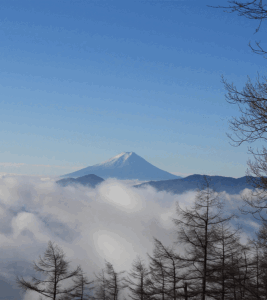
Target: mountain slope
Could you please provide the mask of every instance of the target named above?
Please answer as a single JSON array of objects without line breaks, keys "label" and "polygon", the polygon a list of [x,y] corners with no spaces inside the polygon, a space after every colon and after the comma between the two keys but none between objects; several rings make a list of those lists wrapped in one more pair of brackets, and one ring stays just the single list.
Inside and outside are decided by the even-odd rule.
[{"label": "mountain slope", "polygon": [[68,174],[61,176],[62,177],[74,177],[74,178],[90,174],[94,174],[101,177],[105,179],[111,177],[123,180],[127,179],[150,180],[159,180],[176,179],[181,177],[171,174],[156,167],[149,163],[144,159],[133,152],[124,152],[102,163],[87,167],[78,171]]},{"label": "mountain slope", "polygon": [[80,184],[86,186],[94,188],[97,185],[103,182],[104,180],[104,179],[93,174],[89,174],[91,175],[87,175],[77,178],[65,178],[57,181],[55,182],[64,187],[70,185],[76,184]]},{"label": "mountain slope", "polygon": [[[174,194],[181,194],[190,190],[195,190],[200,187],[204,182],[204,175],[200,175],[196,174],[195,175],[191,175],[185,178],[172,180],[154,181],[147,182],[136,186],[135,187],[139,188],[147,186],[151,186],[155,188],[159,191],[165,191],[170,192]],[[210,185],[215,191],[220,192],[224,191],[230,194],[237,194],[246,188],[252,189],[252,186],[247,183],[246,177],[237,178],[218,176],[210,176],[206,175],[207,178],[211,180]]]}]

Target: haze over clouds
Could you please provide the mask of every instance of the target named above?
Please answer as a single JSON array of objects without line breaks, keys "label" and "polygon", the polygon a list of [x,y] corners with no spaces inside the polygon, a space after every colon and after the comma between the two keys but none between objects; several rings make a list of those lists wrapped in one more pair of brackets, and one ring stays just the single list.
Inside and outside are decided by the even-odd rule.
[{"label": "haze over clouds", "polygon": [[[129,181],[125,182],[111,179],[105,181],[95,189],[79,186],[70,186],[63,188],[48,178],[15,176],[7,176],[0,179],[0,212],[1,248],[0,274],[9,280],[14,280],[14,276],[31,274],[31,262],[44,252],[50,239],[63,248],[68,260],[72,261],[72,268],[80,264],[92,279],[94,273],[104,267],[104,258],[112,263],[117,271],[125,270],[129,271],[133,260],[139,254],[146,260],[146,253],[152,253],[153,247],[153,236],[160,240],[166,245],[172,245],[175,239],[175,229],[171,218],[176,217],[175,208],[175,202],[178,201],[182,207],[189,205],[194,201],[195,192],[190,192],[180,195],[174,195],[164,192],[158,192],[150,187],[138,189],[131,186]],[[224,193],[229,210],[235,210],[241,202],[240,195],[228,195]],[[253,223],[247,226],[253,227]]]}]

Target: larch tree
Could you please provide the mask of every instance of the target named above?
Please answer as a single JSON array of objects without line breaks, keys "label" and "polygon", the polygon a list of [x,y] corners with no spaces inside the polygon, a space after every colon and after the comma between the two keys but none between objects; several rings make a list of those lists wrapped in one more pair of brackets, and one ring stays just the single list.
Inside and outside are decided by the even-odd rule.
[{"label": "larch tree", "polygon": [[[167,287],[168,289],[167,282],[167,275],[164,264],[163,259],[159,257],[156,257],[156,255],[151,256],[148,254],[150,261],[150,266],[149,264],[150,272],[150,277],[151,283],[150,285],[151,295],[153,295],[153,299],[162,300],[168,299],[167,294],[168,292]],[[155,255],[155,251],[154,249],[154,253]]]},{"label": "larch tree", "polygon": [[180,299],[181,296],[184,296],[184,281],[185,277],[184,273],[185,267],[187,264],[186,262],[181,260],[178,254],[176,254],[172,248],[164,246],[158,239],[154,238],[154,246],[153,257],[150,257],[151,263],[150,262],[151,272],[151,279],[153,290],[152,294],[155,298],[156,295],[158,299],[171,299],[175,300]]},{"label": "larch tree", "polygon": [[86,276],[82,270],[80,270],[80,272],[74,279],[73,277],[73,281],[75,288],[75,290],[69,293],[69,297],[70,296],[72,300],[89,300],[94,299],[93,295],[93,291],[94,287],[92,284],[94,283],[94,281],[90,281],[87,276]]},{"label": "larch tree", "polygon": [[100,300],[109,300],[111,299],[109,293],[108,284],[108,280],[106,277],[106,275],[104,270],[103,268],[99,274],[95,274],[96,280],[95,279],[96,285],[94,291],[94,295],[95,299]]},{"label": "larch tree", "polygon": [[130,293],[129,297],[134,300],[148,300],[152,297],[150,297],[149,287],[151,286],[150,277],[150,272],[148,268],[146,266],[143,260],[142,260],[139,255],[133,262],[131,271],[129,272],[127,277],[125,281],[130,292]]},{"label": "larch tree", "polygon": [[126,271],[117,272],[115,271],[113,266],[110,262],[106,261],[105,262],[105,269],[103,269],[99,275],[96,275],[97,280],[96,281],[97,283],[95,295],[97,299],[102,300],[118,300],[119,294],[123,289],[127,287],[127,285],[125,282],[125,278],[120,276]]},{"label": "larch tree", "polygon": [[210,279],[211,284],[213,284],[213,298],[220,300],[228,300],[233,299],[233,295],[235,294],[235,290],[236,286],[233,282],[233,278],[232,269],[235,269],[232,258],[237,255],[240,251],[241,245],[239,240],[240,228],[233,230],[231,226],[226,222],[224,222],[215,227],[216,243],[213,244],[213,262],[211,262],[211,268],[215,271],[211,274]]},{"label": "larch tree", "polygon": [[69,287],[62,287],[63,283],[64,285],[68,279],[72,279],[80,273],[80,267],[73,271],[69,271],[69,266],[70,262],[65,259],[65,255],[62,249],[50,241],[49,240],[48,245],[43,257],[40,256],[38,261],[33,263],[33,268],[47,278],[43,279],[39,279],[33,276],[30,281],[25,280],[22,276],[21,278],[17,277],[17,283],[19,287],[26,291],[33,291],[39,293],[40,295],[54,300],[68,296],[70,292],[74,291],[76,287],[74,284]]},{"label": "larch tree", "polygon": [[223,207],[223,202],[219,194],[216,193],[211,189],[209,180],[205,177],[205,182],[201,190],[198,191],[194,202],[193,207],[182,209],[177,202],[177,212],[178,218],[173,220],[177,228],[177,243],[182,244],[184,247],[185,254],[179,258],[188,263],[189,263],[187,279],[193,289],[190,293],[191,295],[200,296],[202,300],[208,299],[206,298],[212,295],[212,287],[209,283],[213,274],[215,271],[213,264],[214,260],[214,246],[218,241],[218,237],[216,231],[219,225],[227,222],[235,216],[233,214],[224,218]]},{"label": "larch tree", "polygon": [[125,282],[125,278],[120,276],[126,271],[117,272],[111,263],[106,261],[106,273],[108,276],[108,288],[111,300],[118,300],[119,294],[123,289],[127,287],[127,285]]}]

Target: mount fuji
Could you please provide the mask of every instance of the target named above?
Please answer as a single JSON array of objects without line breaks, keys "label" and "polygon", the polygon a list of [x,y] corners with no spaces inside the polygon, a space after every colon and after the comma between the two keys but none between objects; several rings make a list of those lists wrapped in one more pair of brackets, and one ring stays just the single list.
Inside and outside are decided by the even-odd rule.
[{"label": "mount fuji", "polygon": [[148,162],[144,159],[133,152],[124,152],[113,157],[108,160],[96,165],[90,166],[74,172],[61,176],[62,177],[70,177],[75,178],[87,175],[92,174],[99,176],[105,179],[112,177],[122,180],[130,179],[131,180],[135,179],[140,180],[160,180],[177,179],[182,178],[162,170],[154,166]]}]

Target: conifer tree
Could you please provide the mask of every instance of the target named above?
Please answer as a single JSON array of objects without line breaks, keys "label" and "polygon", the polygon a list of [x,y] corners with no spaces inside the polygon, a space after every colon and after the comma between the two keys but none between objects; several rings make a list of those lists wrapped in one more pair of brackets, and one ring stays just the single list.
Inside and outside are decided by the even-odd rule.
[{"label": "conifer tree", "polygon": [[229,300],[233,298],[234,290],[234,286],[232,282],[231,270],[236,267],[232,263],[232,257],[237,255],[240,251],[241,245],[240,247],[239,236],[240,229],[233,230],[230,225],[225,222],[218,225],[215,232],[217,241],[213,246],[213,251],[214,262],[211,262],[211,267],[214,271],[210,277],[210,282],[213,283],[213,295],[214,299],[223,300]]},{"label": "conifer tree", "polygon": [[212,275],[215,271],[212,265],[214,258],[214,247],[218,240],[216,233],[216,229],[219,224],[223,224],[235,216],[224,217],[223,210],[223,202],[219,195],[212,190],[210,186],[210,181],[205,177],[205,182],[201,190],[198,191],[192,208],[188,208],[182,209],[177,202],[177,212],[178,218],[173,220],[177,228],[177,243],[184,245],[185,251],[185,255],[180,258],[189,263],[188,275],[187,279],[194,283],[189,285],[193,287],[192,295],[200,295],[202,300],[206,300],[208,296],[212,296],[212,287],[209,283]]},{"label": "conifer tree", "polygon": [[176,300],[185,294],[184,293],[185,268],[188,263],[180,259],[179,255],[176,254],[172,248],[164,246],[158,239],[154,238],[154,246],[153,257],[150,256],[151,264],[150,262],[151,272],[151,278],[153,290],[154,290],[153,295],[160,299],[172,299]]},{"label": "conifer tree", "polygon": [[31,281],[26,281],[23,277],[21,278],[17,277],[17,283],[19,287],[26,291],[34,291],[38,293],[42,296],[55,300],[59,298],[67,297],[69,293],[75,290],[75,285],[68,287],[61,287],[66,281],[67,279],[71,279],[78,275],[80,271],[80,267],[73,271],[69,271],[69,262],[65,260],[65,255],[62,249],[50,241],[49,240],[48,245],[43,257],[40,256],[38,262],[34,262],[33,266],[36,271],[46,276],[45,280],[39,279],[33,276]]},{"label": "conifer tree", "polygon": [[165,269],[165,265],[164,267],[163,260],[159,257],[151,256],[148,254],[150,261],[150,273],[151,283],[150,288],[152,296],[153,294],[153,299],[162,300],[168,299],[167,298],[167,286],[166,279],[167,275]]},{"label": "conifer tree", "polygon": [[89,280],[82,270],[80,270],[80,273],[76,275],[76,276],[73,280],[75,288],[75,290],[69,294],[72,300],[85,300],[94,299],[92,291],[93,291],[94,287],[92,285],[94,281],[89,281]]},{"label": "conifer tree", "polygon": [[146,267],[144,261],[138,256],[134,261],[132,265],[132,268],[126,280],[126,282],[130,291],[130,298],[134,300],[148,300],[152,297],[150,297],[149,288],[151,286],[150,275],[149,269]]},{"label": "conifer tree", "polygon": [[105,269],[102,269],[101,273],[98,275],[96,275],[97,281],[96,279],[97,284],[95,292],[95,295],[96,299],[101,300],[118,300],[119,293],[125,288],[127,287],[126,283],[125,282],[125,278],[120,276],[126,271],[116,272],[114,269],[113,265],[109,262],[105,261]]},{"label": "conifer tree", "polygon": [[106,273],[108,276],[108,287],[110,298],[112,300],[118,300],[119,293],[125,288],[127,287],[126,283],[125,282],[125,278],[120,276],[126,271],[116,272],[114,269],[113,265],[110,263],[106,261]]},{"label": "conifer tree", "polygon": [[95,273],[96,281],[96,285],[95,289],[94,294],[95,299],[100,300],[109,300],[111,299],[109,294],[108,285],[108,280],[106,277],[106,275],[104,269],[102,269],[100,273],[97,276]]}]

